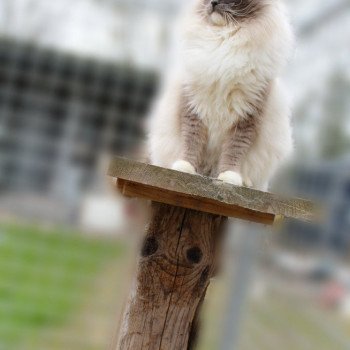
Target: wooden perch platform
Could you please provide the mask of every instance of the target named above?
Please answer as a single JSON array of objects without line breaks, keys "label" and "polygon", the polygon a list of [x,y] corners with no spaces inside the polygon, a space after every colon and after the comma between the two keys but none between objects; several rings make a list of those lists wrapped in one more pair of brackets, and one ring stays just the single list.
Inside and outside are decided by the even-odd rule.
[{"label": "wooden perch platform", "polygon": [[241,187],[236,187],[211,178],[187,174],[121,158],[114,158],[108,172],[110,176],[118,178],[118,187],[124,195],[152,200],[150,221],[146,226],[146,235],[140,252],[137,275],[122,320],[117,344],[112,345],[111,350],[193,350],[198,336],[200,311],[210,280],[217,270],[225,224],[228,216],[265,224],[273,224],[278,218],[287,217],[305,221],[312,221],[314,208],[311,202],[298,199],[284,199],[275,195]]},{"label": "wooden perch platform", "polygon": [[117,157],[115,157],[112,161],[107,175],[118,178],[118,187],[125,196],[149,199],[153,201],[222,216],[232,217],[254,222],[270,225],[277,220],[285,217],[310,222],[314,220],[315,209],[313,203],[300,199],[286,199],[276,195],[242,187],[236,187],[218,180],[202,176],[183,173],[172,170]]}]

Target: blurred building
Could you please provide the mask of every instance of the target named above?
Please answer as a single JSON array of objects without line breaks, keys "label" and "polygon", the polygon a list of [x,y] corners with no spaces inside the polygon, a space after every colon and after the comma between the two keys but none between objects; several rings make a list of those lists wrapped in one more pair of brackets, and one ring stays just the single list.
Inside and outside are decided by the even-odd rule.
[{"label": "blurred building", "polygon": [[[134,260],[134,251],[120,240],[102,235],[92,238],[74,231],[64,232],[60,226],[46,232],[26,224],[2,224],[2,215],[12,215],[16,218],[76,225],[83,216],[84,227],[111,227],[121,216],[112,204],[118,201],[105,195],[116,191],[103,189],[105,159],[112,154],[123,154],[133,149],[143,135],[143,123],[162,73],[171,62],[174,26],[177,13],[189,2],[182,0],[0,0],[0,349],[53,349],[105,349],[116,323],[116,315],[122,312],[123,286],[128,286],[130,257]],[[279,180],[282,189],[291,188],[291,194],[318,200],[326,205],[325,220],[319,226],[290,222],[276,236],[257,227],[232,233],[234,255],[228,266],[228,282],[226,288],[217,280],[208,294],[209,308],[204,312],[205,329],[200,349],[310,349],[349,349],[350,289],[350,272],[348,260],[339,264],[330,252],[347,253],[350,243],[350,159],[342,156],[350,151],[350,65],[350,0],[286,0],[297,37],[296,53],[288,66],[284,79],[293,98],[296,161]],[[325,285],[319,285],[319,276],[326,276]],[[323,302],[333,305],[326,313]],[[276,237],[283,238],[282,245],[276,244]],[[117,237],[117,230],[113,229],[113,238]]]},{"label": "blurred building", "polygon": [[[0,184],[0,209],[25,215],[53,218],[63,221],[74,221],[75,211],[85,190],[93,188],[96,172],[106,154],[123,152],[131,149],[142,134],[142,123],[156,89],[158,77],[172,59],[172,35],[177,15],[188,2],[169,0],[134,0],[126,2],[115,0],[61,0],[54,2],[43,0],[0,0],[0,34],[3,38],[0,44]],[[347,151],[344,146],[350,138],[348,91],[350,91],[349,57],[350,9],[348,0],[327,0],[320,5],[314,0],[297,0],[288,2],[293,25],[298,36],[296,53],[286,72],[286,80],[294,100],[294,124],[296,144],[296,157],[306,163],[311,159],[319,158],[330,149],[334,157]],[[336,140],[345,140],[332,152]],[[330,132],[330,124],[336,125],[337,129]],[[21,194],[20,200],[15,199],[15,193]],[[33,193],[38,199],[33,201]],[[308,194],[301,191],[300,196]]]},{"label": "blurred building", "polygon": [[54,2],[43,0],[0,0],[0,34],[7,37],[28,42],[33,42],[44,47],[55,48],[60,51],[73,53],[81,56],[116,62],[125,62],[130,65],[160,70],[166,61],[167,51],[173,29],[173,25],[183,0],[132,0],[128,1],[112,0],[59,0]]},{"label": "blurred building", "polygon": [[19,215],[66,222],[75,220],[74,215],[86,190],[94,186],[105,173],[102,167],[103,157],[112,154],[122,154],[133,149],[143,135],[143,120],[148,110],[157,85],[157,75],[151,71],[133,68],[123,65],[102,63],[95,60],[84,59],[31,45],[2,39],[0,43],[0,143],[0,203],[2,211],[14,213]]},{"label": "blurred building", "polygon": [[307,246],[326,250],[330,248],[340,253],[348,254],[350,246],[350,158],[346,157],[335,161],[324,162],[316,164],[305,165],[301,165],[297,167],[292,178],[291,186],[293,192],[301,196],[311,198],[317,202],[322,203],[323,209],[322,221],[318,225],[312,224],[306,224],[299,222],[289,222],[285,230],[289,243],[293,243],[305,247]]}]

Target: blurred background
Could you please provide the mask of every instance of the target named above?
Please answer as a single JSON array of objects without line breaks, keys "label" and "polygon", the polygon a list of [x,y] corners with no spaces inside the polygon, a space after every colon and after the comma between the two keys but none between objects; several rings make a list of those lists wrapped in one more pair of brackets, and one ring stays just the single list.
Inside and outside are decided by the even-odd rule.
[{"label": "blurred background", "polygon": [[[116,331],[133,272],[140,235],[132,234],[122,202],[106,179],[106,166],[112,154],[131,154],[143,138],[144,122],[171,54],[174,23],[185,2],[178,0],[55,0],[0,0],[0,350],[58,349],[106,349]],[[285,74],[285,80],[293,97],[293,120],[296,145],[295,157],[274,181],[273,190],[320,201],[327,208],[323,223],[315,226],[288,221],[280,230],[272,232],[261,227],[240,224],[230,233],[224,271],[209,289],[203,316],[200,350],[307,349],[350,349],[350,22],[350,0],[288,0],[288,5],[297,37],[297,48]]]}]

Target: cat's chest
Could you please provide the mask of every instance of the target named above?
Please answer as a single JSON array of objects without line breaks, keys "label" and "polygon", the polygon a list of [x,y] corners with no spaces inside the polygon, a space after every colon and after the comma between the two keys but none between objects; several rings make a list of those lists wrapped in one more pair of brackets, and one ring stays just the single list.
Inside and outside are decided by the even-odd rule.
[{"label": "cat's chest", "polygon": [[219,80],[228,79],[234,79],[245,73],[255,64],[256,60],[254,56],[254,48],[249,45],[243,45],[237,40],[218,37],[207,39],[203,38],[197,38],[188,41],[184,53],[184,67],[189,79],[205,80],[209,83]]},{"label": "cat's chest", "polygon": [[226,82],[222,80],[211,83],[207,82],[203,83],[198,82],[193,84],[187,88],[191,106],[207,127],[211,133],[216,131],[221,133],[230,128],[244,118],[248,114],[252,104],[251,103],[255,100],[259,93],[255,77],[252,77],[247,74],[245,78],[236,80],[232,79]]},{"label": "cat's chest", "polygon": [[210,41],[197,40],[193,41],[186,53],[185,68],[185,72],[184,76],[186,93],[190,98],[190,102],[193,108],[203,120],[210,129],[228,129],[248,112],[252,102],[259,94],[261,87],[265,84],[262,78],[261,66],[253,48],[248,45],[240,45],[231,39],[229,40],[208,40]]}]

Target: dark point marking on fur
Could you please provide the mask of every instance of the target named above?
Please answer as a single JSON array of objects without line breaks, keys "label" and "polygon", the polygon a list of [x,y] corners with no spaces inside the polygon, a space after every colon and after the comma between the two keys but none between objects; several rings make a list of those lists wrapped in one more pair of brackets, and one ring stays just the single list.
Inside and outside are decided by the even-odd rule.
[{"label": "dark point marking on fur", "polygon": [[211,0],[203,0],[198,9],[199,13],[209,16],[214,12],[219,14],[226,20],[227,24],[233,23],[237,24],[245,21],[255,19],[263,12],[265,7],[269,6],[268,2],[261,0],[218,0],[216,5],[214,7]]}]

